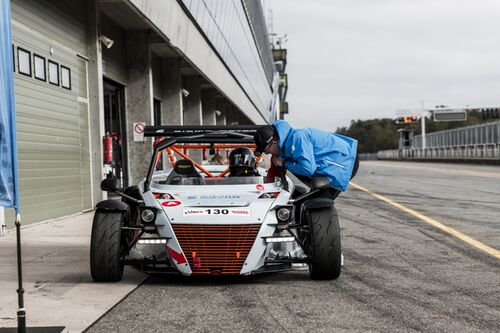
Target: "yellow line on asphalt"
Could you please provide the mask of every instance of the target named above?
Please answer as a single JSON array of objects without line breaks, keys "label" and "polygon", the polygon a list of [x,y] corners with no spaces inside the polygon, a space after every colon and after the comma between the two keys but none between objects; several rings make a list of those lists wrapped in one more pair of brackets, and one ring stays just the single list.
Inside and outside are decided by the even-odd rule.
[{"label": "yellow line on asphalt", "polygon": [[472,246],[493,256],[500,260],[500,251],[494,248],[484,244],[464,234],[435,220],[416,211],[406,207],[394,201],[383,196],[373,192],[361,186],[351,182],[350,185],[373,196],[374,197],[407,213],[449,234],[467,243]]}]

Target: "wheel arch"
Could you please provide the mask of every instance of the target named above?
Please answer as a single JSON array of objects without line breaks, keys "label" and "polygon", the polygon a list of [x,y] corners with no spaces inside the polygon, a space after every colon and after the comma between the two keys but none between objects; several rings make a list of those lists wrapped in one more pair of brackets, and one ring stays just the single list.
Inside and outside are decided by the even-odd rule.
[{"label": "wheel arch", "polygon": [[96,210],[109,211],[116,211],[125,212],[129,211],[130,208],[128,204],[122,201],[109,199],[99,202],[96,206]]}]

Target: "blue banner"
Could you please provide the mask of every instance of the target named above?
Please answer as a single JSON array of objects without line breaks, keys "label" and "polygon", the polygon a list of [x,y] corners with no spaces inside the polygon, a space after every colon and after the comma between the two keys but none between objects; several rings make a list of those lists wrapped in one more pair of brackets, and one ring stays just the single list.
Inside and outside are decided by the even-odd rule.
[{"label": "blue banner", "polygon": [[18,181],[17,158],[16,129],[16,118],[14,93],[12,36],[11,29],[10,4],[10,0],[0,0],[0,206],[15,208],[19,213],[19,194]]}]

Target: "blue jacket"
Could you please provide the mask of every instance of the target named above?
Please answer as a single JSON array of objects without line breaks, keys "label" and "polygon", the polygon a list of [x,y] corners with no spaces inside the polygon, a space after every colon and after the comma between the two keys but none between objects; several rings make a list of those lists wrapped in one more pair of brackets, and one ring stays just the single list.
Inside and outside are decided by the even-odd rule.
[{"label": "blue jacket", "polygon": [[284,166],[293,173],[296,174],[310,177],[315,176],[327,176],[332,187],[342,191],[347,189],[352,173],[356,156],[358,142],[354,139],[334,133],[326,132],[315,128],[293,129],[286,121],[280,120],[276,120],[273,124],[277,131],[279,137],[280,157],[285,161]]}]

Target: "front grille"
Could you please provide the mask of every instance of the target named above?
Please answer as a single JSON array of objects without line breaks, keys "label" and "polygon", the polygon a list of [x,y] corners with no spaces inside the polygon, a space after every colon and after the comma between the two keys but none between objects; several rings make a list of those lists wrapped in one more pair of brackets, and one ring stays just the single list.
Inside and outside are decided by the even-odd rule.
[{"label": "front grille", "polygon": [[239,274],[254,242],[260,228],[260,224],[240,225],[210,225],[188,224],[173,224],[172,226],[178,241],[190,265],[193,275],[224,275]]}]

